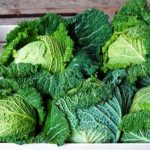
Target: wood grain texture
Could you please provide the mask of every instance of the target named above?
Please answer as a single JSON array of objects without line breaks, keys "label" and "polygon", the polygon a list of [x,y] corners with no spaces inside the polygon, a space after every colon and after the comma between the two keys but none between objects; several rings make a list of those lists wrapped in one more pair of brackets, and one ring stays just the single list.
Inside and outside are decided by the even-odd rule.
[{"label": "wood grain texture", "polygon": [[[65,16],[68,16],[73,15],[82,11],[89,8],[97,8],[102,10],[107,14],[109,15],[111,21],[114,15],[118,10],[127,0],[0,0],[0,25],[3,25],[16,24],[21,21],[24,20],[34,19],[36,17],[41,16],[46,13],[51,12],[55,12]],[[148,1],[148,5],[150,6],[150,0],[146,0]]]},{"label": "wood grain texture", "polygon": [[118,9],[126,0],[0,0],[0,16],[24,16],[33,15],[33,16],[47,13],[48,12],[55,12],[66,15],[71,14],[71,15],[82,11],[85,9],[90,8],[94,8],[92,7],[98,8],[103,10],[107,13],[115,13]]}]

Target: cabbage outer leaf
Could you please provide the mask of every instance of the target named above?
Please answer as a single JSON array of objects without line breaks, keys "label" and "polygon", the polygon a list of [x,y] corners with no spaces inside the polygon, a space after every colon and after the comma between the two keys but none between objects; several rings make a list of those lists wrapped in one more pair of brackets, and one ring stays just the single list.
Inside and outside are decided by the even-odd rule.
[{"label": "cabbage outer leaf", "polygon": [[149,25],[150,23],[150,13],[149,9],[147,5],[147,0],[128,0],[124,6],[120,9],[114,18],[112,22],[113,28],[117,31],[122,31],[124,29],[138,25],[147,24]]},{"label": "cabbage outer leaf", "polygon": [[150,130],[146,130],[146,131],[132,132],[125,132],[121,138],[121,141],[124,143],[150,143]]},{"label": "cabbage outer leaf", "polygon": [[71,137],[71,141],[73,142],[82,143],[82,142],[87,143],[100,143],[117,142],[119,138],[120,134],[119,125],[121,121],[122,114],[120,105],[117,99],[117,98],[114,97],[113,99],[103,104],[99,104],[95,106],[91,106],[90,108],[86,109],[78,109],[77,112],[77,116],[79,120],[79,125],[74,129]]},{"label": "cabbage outer leaf", "polygon": [[65,117],[65,114],[60,110],[59,109],[55,104],[51,103],[51,105],[49,102],[48,107],[48,113],[44,127],[42,131],[45,135],[45,139],[50,143],[54,143],[60,145],[64,144],[66,140],[69,136],[70,135],[70,131],[68,123]]},{"label": "cabbage outer leaf", "polygon": [[135,95],[135,97],[134,97],[132,105],[130,109],[130,112],[135,112],[144,110],[145,111],[150,111],[150,93],[149,95],[150,91],[150,86],[143,88],[139,90],[138,91]]},{"label": "cabbage outer leaf", "polygon": [[14,142],[17,140],[21,139],[26,138],[30,135],[30,136],[34,136],[35,129],[36,125],[36,117],[34,109],[27,103],[25,102],[24,98],[19,95],[16,94],[11,96],[1,98],[0,101],[0,141],[7,142]]}]

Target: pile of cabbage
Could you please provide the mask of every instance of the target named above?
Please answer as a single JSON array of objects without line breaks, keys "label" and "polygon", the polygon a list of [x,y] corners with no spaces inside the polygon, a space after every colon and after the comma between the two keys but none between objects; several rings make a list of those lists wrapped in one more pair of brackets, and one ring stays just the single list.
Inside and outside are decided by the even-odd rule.
[{"label": "pile of cabbage", "polygon": [[67,143],[113,143],[122,142],[126,143],[141,142],[150,142],[150,11],[145,0],[129,0],[117,13],[114,17],[111,24],[107,15],[100,10],[95,9],[87,10],[72,17],[66,19],[56,14],[48,14],[36,20],[22,22],[13,30],[7,36],[6,42],[0,58],[0,142],[9,142],[21,144],[28,143],[54,143],[60,145]]}]

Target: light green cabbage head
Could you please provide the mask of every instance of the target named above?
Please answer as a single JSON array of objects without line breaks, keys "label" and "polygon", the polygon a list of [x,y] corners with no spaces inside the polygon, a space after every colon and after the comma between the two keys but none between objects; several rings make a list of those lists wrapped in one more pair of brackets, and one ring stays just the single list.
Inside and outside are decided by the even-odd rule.
[{"label": "light green cabbage head", "polygon": [[36,41],[31,42],[23,47],[17,51],[14,51],[14,58],[15,58],[14,62],[17,63],[30,63],[34,65],[39,64],[44,68],[53,73],[60,72],[64,70],[66,63],[67,62],[71,59],[72,55],[73,47],[73,42],[67,34],[67,31],[64,25],[62,24],[61,23],[58,27],[58,28],[52,35],[48,36],[39,36]]},{"label": "light green cabbage head", "polygon": [[126,29],[121,32],[114,32],[113,36],[111,38],[106,44],[103,48],[104,60],[104,70],[119,68],[126,68],[131,66],[132,65],[137,64],[141,64],[145,62],[150,55],[150,27],[145,25],[143,26],[138,26]]},{"label": "light green cabbage head", "polygon": [[134,98],[133,101],[132,105],[130,109],[130,112],[135,112],[144,110],[142,111],[150,111],[150,86],[147,87],[141,88],[140,91],[139,89],[137,93],[136,93]]},{"label": "light green cabbage head", "polygon": [[33,108],[25,101],[23,97],[18,94],[13,94],[15,95],[9,96],[0,97],[0,141],[7,142],[13,142],[22,139],[26,139],[29,135],[32,136],[33,136],[35,132],[36,122],[36,114]]}]

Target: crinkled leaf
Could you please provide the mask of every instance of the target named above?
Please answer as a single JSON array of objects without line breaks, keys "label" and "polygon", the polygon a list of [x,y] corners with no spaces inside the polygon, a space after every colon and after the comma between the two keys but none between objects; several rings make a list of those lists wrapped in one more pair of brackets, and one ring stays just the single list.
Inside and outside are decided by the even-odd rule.
[{"label": "crinkled leaf", "polygon": [[132,65],[137,64],[141,64],[145,62],[146,60],[150,55],[150,41],[149,43],[150,35],[150,27],[148,26],[135,26],[137,27],[129,28],[121,32],[115,32],[113,36],[111,38],[106,44],[103,48],[104,58],[104,70],[119,68],[125,68]]},{"label": "crinkled leaf", "polygon": [[149,95],[150,91],[150,86],[143,88],[137,91],[137,92],[134,97],[132,105],[130,109],[130,112],[135,112],[144,110],[145,111],[150,111],[150,93]]},{"label": "crinkled leaf", "polygon": [[22,32],[26,30],[26,28],[30,28],[31,30],[31,31],[36,29],[39,36],[40,35],[49,35],[53,33],[57,28],[60,23],[65,23],[63,24],[67,25],[66,22],[64,18],[56,14],[50,13],[46,14],[45,16],[41,17],[38,19],[31,21],[24,21],[19,24],[18,25],[18,26],[7,35],[7,42],[9,42],[9,43],[15,39],[18,34],[18,33]]},{"label": "crinkled leaf", "polygon": [[24,88],[18,90],[17,93],[21,95],[27,103],[37,110],[38,113],[39,121],[40,124],[41,126],[45,118],[45,113],[43,103],[42,96],[41,98],[40,92],[39,94],[35,88],[28,87],[24,87]]},{"label": "crinkled leaf", "polygon": [[79,47],[91,54],[95,58],[96,55],[97,57],[97,59],[101,48],[110,37],[112,32],[111,27],[108,21],[108,16],[101,11],[99,10],[93,9],[91,10],[87,10],[84,12],[75,16],[68,20],[69,24],[71,29],[70,29],[73,34],[71,35],[76,38],[77,43],[75,43],[81,46]]},{"label": "crinkled leaf", "polygon": [[73,88],[79,87],[81,84],[81,83],[83,76],[81,72],[80,73],[80,68],[76,67],[69,67],[62,73],[56,73],[52,75],[48,72],[44,71],[37,73],[34,78],[35,78],[36,86],[42,93],[49,94],[54,98],[56,98],[62,96],[66,93]]},{"label": "crinkled leaf", "polygon": [[51,72],[52,73],[61,72],[63,71],[65,67],[67,62],[72,58],[73,46],[73,42],[69,36],[67,34],[68,32],[65,27],[64,24],[60,23],[57,29],[52,35],[48,36],[41,36],[37,37],[37,41],[29,43],[17,51],[15,55],[14,54],[15,59],[14,62],[17,63],[30,63],[34,65],[39,64],[44,68]]},{"label": "crinkled leaf", "polygon": [[40,67],[38,65],[34,65],[27,63],[18,63],[20,64],[11,63],[9,66],[5,67],[6,66],[1,66],[0,69],[0,75],[8,78],[15,78],[13,79],[18,78],[25,78],[25,77],[33,75],[33,74],[37,73]]},{"label": "crinkled leaf", "polygon": [[48,138],[49,142],[50,143],[54,143],[60,145],[64,144],[64,143],[68,137],[70,133],[70,131],[68,123],[63,112],[60,110],[59,109],[55,104],[51,103],[52,104],[48,106],[48,112],[45,124],[43,129],[43,133],[45,134],[47,140]]},{"label": "crinkled leaf", "polygon": [[107,100],[112,97],[112,90],[111,86],[103,83],[97,79],[90,79],[83,81],[81,86],[77,88],[71,89],[73,90],[68,91],[68,93],[61,97],[55,100],[58,106],[59,105],[63,110],[65,104],[67,107],[73,111],[78,108],[85,108],[95,104],[103,102]]},{"label": "crinkled leaf", "polygon": [[132,132],[125,132],[121,138],[121,142],[126,143],[150,143],[150,130],[144,130],[146,131]]},{"label": "crinkled leaf", "polygon": [[131,113],[124,116],[121,123],[120,127],[123,132],[128,132],[132,131],[133,132],[137,132],[146,130],[150,129],[150,112],[148,111],[138,111],[140,112]]},{"label": "crinkled leaf", "polygon": [[80,68],[82,73],[86,76],[84,77],[94,75],[98,70],[100,66],[100,63],[99,63],[94,60],[93,61],[91,57],[90,59],[91,56],[87,54],[84,50],[78,50],[74,56],[73,60],[70,62],[69,67],[75,67],[75,66]]},{"label": "crinkled leaf", "polygon": [[115,93],[117,94],[115,94],[117,98],[120,103],[120,105],[122,106],[121,110],[122,108],[122,115],[124,115],[128,113],[132,103],[133,103],[133,97],[136,91],[136,87],[133,85],[126,82],[121,84],[116,88]]},{"label": "crinkled leaf", "polygon": [[95,128],[93,127],[89,128],[91,127],[85,128],[78,128],[78,129],[73,131],[72,136],[71,136],[69,141],[70,141],[74,143],[106,143],[110,142],[112,137],[111,136],[112,133],[111,132],[109,128],[105,126],[101,125],[100,126],[96,126]]},{"label": "crinkled leaf", "polygon": [[121,141],[127,143],[125,142],[132,143],[136,143],[140,142],[145,143],[149,142],[149,137],[150,139],[149,135],[150,127],[150,112],[148,111],[138,111],[140,112],[131,113],[124,116],[121,123],[121,127],[120,125],[122,132],[123,130],[123,134],[121,138]]},{"label": "crinkled leaf", "polygon": [[122,69],[123,70],[119,69],[115,69],[117,70],[114,70],[108,73],[104,79],[103,80],[104,83],[109,84],[110,84],[114,87],[115,87],[121,83],[126,76],[126,71]]},{"label": "crinkled leaf", "polygon": [[13,60],[12,55],[13,55],[13,51],[16,50],[16,49],[21,47],[29,42],[31,42],[35,40],[36,40],[37,34],[37,30],[35,29],[31,30],[30,28],[26,28],[24,31],[20,32],[17,33],[14,38],[11,39],[10,42],[9,42],[5,45],[4,45],[2,53],[0,57],[0,65],[1,65],[5,64],[4,65],[9,63],[10,59],[11,61]]},{"label": "crinkled leaf", "polygon": [[138,79],[138,82],[141,87],[145,87],[150,86],[150,75],[149,74],[143,77]]},{"label": "crinkled leaf", "polygon": [[133,83],[137,81],[137,79],[139,79],[145,77],[150,74],[150,69],[149,68],[150,64],[150,60],[146,60],[144,63],[136,65],[131,66],[127,71],[127,80],[131,83]]},{"label": "crinkled leaf", "polygon": [[36,117],[34,109],[24,100],[24,98],[19,95],[15,94],[15,95],[8,96],[6,97],[0,98],[0,137],[0,141],[3,142],[13,142],[26,138],[30,136],[34,136],[36,124]]},{"label": "crinkled leaf", "polygon": [[16,91],[18,90],[19,86],[15,80],[11,79],[6,79],[2,78],[1,80],[0,78],[0,89],[10,89]]},{"label": "crinkled leaf", "polygon": [[112,24],[114,28],[116,31],[120,31],[126,28],[132,27],[137,25],[146,24],[150,24],[150,12],[147,5],[147,0],[128,0],[128,1],[118,12],[114,18],[112,22]]},{"label": "crinkled leaf", "polygon": [[95,106],[91,106],[90,108],[86,109],[79,109],[77,110],[77,114],[79,121],[79,126],[77,126],[73,132],[71,137],[71,141],[73,142],[82,143],[80,142],[87,143],[100,143],[117,142],[119,138],[120,132],[119,128],[118,127],[121,121],[122,114],[120,105],[117,99],[114,97],[113,99],[103,104],[99,104]]}]

